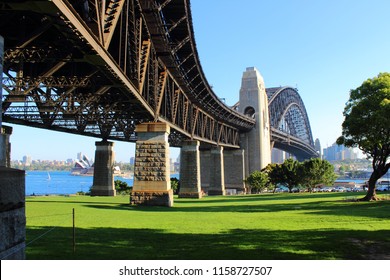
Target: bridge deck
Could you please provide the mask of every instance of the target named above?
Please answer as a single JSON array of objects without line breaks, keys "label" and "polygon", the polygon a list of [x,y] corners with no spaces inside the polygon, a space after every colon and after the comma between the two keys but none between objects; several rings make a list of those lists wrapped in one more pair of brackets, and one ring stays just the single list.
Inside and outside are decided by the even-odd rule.
[{"label": "bridge deck", "polygon": [[88,10],[67,0],[0,0],[0,29],[5,40],[3,91],[2,105],[4,121],[19,124],[103,138],[132,142],[136,140],[135,126],[140,123],[158,121],[167,122],[171,127],[170,144],[178,147],[183,139],[195,139],[212,145],[239,148],[239,134],[254,128],[255,120],[239,113],[221,102],[209,85],[200,65],[195,42],[189,0],[154,1],[146,0],[124,0],[88,1]]}]

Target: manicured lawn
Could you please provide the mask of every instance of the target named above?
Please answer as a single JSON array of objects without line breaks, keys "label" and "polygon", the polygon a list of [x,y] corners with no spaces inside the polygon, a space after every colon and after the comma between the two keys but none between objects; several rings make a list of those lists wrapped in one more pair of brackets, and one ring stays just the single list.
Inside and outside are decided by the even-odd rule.
[{"label": "manicured lawn", "polygon": [[[27,229],[27,259],[204,259],[350,259],[390,259],[390,200],[366,203],[346,202],[345,198],[349,196],[362,196],[362,194],[328,193],[330,194],[269,194],[244,196],[206,197],[200,200],[176,199],[173,208],[153,207],[138,207],[128,206],[128,196],[104,197],[70,196],[28,197],[26,203]],[[76,211],[76,251],[73,253],[72,238],[72,208]]]}]

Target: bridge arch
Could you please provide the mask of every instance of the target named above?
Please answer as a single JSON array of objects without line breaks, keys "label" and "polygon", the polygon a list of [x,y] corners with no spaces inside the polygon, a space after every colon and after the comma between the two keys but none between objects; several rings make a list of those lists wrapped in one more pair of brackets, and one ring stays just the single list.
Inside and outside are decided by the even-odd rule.
[{"label": "bridge arch", "polygon": [[313,147],[314,145],[309,119],[304,104],[297,90],[291,87],[280,87],[278,88],[271,88],[267,89],[267,93],[269,101],[269,110],[271,127],[285,132],[292,136],[300,139]]}]

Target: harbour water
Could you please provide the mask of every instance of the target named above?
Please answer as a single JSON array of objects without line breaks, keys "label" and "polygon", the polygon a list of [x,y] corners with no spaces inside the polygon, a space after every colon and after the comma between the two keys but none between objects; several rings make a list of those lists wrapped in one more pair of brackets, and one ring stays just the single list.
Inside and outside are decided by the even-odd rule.
[{"label": "harbour water", "polygon": [[[74,194],[81,191],[84,192],[88,192],[93,184],[93,176],[74,176],[68,171],[26,171],[26,195],[63,195]],[[125,178],[119,176],[115,176],[114,180],[120,180],[126,182],[129,186],[133,186],[133,179]],[[171,177],[177,177],[178,179],[179,174],[172,174]]]},{"label": "harbour water", "polygon": [[[75,194],[78,192],[88,192],[93,184],[93,176],[74,176],[68,171],[26,171],[26,195],[64,195]],[[129,186],[133,186],[133,179],[126,178],[119,176],[115,176],[114,180],[120,180],[126,182]],[[352,181],[358,185],[364,184],[365,180],[337,180],[337,182],[350,182]],[[172,174],[171,177],[179,178],[179,174]]]}]

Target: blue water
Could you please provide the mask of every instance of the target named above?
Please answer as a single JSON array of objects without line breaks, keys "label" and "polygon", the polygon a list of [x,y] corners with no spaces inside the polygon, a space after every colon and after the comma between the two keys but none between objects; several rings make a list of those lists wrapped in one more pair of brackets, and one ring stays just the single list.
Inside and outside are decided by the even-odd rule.
[{"label": "blue water", "polygon": [[[85,192],[89,191],[93,183],[93,176],[74,176],[69,173],[71,172],[63,171],[26,171],[26,195],[47,195],[52,194],[61,195],[74,194],[81,191]],[[125,182],[130,186],[134,185],[133,184],[133,179],[129,179],[118,176],[114,179],[116,180],[118,179]],[[176,174],[170,177],[178,177],[178,175]]]}]

